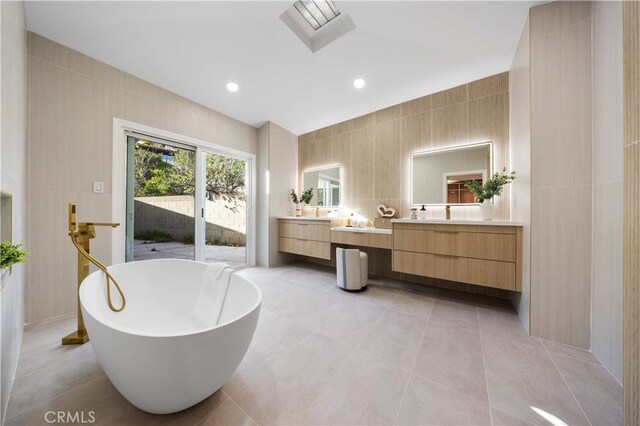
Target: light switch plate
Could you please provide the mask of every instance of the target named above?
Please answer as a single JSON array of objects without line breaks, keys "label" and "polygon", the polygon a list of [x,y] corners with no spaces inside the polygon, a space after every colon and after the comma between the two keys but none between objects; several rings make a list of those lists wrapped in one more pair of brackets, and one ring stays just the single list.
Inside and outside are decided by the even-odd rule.
[{"label": "light switch plate", "polygon": [[93,192],[101,194],[104,193],[104,182],[98,181],[94,181],[93,184]]}]

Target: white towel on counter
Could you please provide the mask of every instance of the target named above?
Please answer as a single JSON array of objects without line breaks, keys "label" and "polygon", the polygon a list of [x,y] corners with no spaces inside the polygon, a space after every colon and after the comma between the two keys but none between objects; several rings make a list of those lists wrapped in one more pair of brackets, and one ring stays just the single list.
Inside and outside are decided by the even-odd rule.
[{"label": "white towel on counter", "polygon": [[194,318],[208,327],[213,327],[218,325],[228,289],[230,278],[234,270],[225,263],[213,263],[203,274],[201,288],[194,310]]}]

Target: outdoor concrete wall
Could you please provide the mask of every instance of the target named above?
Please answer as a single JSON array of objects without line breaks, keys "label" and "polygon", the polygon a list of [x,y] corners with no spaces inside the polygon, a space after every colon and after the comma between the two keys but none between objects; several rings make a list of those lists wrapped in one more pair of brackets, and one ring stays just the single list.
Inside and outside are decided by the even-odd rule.
[{"label": "outdoor concrete wall", "polygon": [[[135,232],[147,230],[156,230],[166,232],[178,241],[188,237],[194,238],[194,196],[163,196],[161,197],[135,197],[135,223],[134,228]],[[238,202],[235,213],[232,209],[235,204],[221,200],[212,201],[206,200],[206,235],[205,239],[207,244],[222,245],[235,245],[244,246],[246,242],[246,228],[245,201]]]}]

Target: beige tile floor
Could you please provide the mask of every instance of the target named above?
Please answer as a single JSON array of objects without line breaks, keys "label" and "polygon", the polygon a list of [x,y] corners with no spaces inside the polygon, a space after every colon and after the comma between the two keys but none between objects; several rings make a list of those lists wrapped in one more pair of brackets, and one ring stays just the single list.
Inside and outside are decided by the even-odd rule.
[{"label": "beige tile floor", "polygon": [[73,330],[73,316],[27,326],[16,380],[12,391],[6,425],[44,425],[46,411],[93,411],[97,424],[245,425],[250,424],[432,424],[511,425],[544,424],[613,425],[622,423],[622,388],[589,352],[528,336],[507,301],[428,288],[417,294],[414,286],[391,280],[371,278],[368,292],[356,294],[344,293],[336,287],[333,269],[300,263],[274,269],[254,268],[240,271],[263,289],[264,299],[259,324],[251,347],[236,373],[220,391],[192,408],[167,416],[151,415],[138,410],[121,397],[102,372],[89,344],[77,347],[59,346],[60,337]]}]

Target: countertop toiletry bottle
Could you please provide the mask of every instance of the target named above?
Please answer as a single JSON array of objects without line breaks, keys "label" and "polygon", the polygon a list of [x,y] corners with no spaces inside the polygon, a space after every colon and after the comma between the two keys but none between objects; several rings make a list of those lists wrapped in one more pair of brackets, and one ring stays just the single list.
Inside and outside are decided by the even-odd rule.
[{"label": "countertop toiletry bottle", "polygon": [[320,209],[318,206],[316,209],[316,217],[319,217],[320,215]]},{"label": "countertop toiletry bottle", "polygon": [[419,212],[418,217],[420,219],[427,219],[427,211],[424,204],[422,206]]},{"label": "countertop toiletry bottle", "polygon": [[415,208],[411,208],[411,219],[417,219],[417,209]]},{"label": "countertop toiletry bottle", "polygon": [[445,210],[446,220],[450,220],[451,218],[451,212],[449,204],[448,206],[447,204]]},{"label": "countertop toiletry bottle", "polygon": [[353,218],[354,214],[352,212],[350,216],[351,217],[349,217],[347,226],[350,227],[354,226],[353,225]]}]

